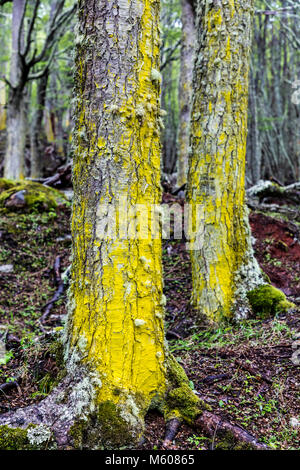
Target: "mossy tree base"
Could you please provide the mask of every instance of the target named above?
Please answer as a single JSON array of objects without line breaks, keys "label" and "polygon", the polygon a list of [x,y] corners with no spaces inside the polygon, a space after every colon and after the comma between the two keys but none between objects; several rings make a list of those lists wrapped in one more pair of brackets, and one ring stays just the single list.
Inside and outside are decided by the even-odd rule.
[{"label": "mossy tree base", "polygon": [[[97,382],[93,374],[88,374],[85,368],[78,366],[76,376],[69,374],[64,377],[59,385],[42,401],[38,404],[0,415],[0,449],[43,449],[47,448],[108,449],[133,448],[137,446],[142,434],[144,417],[148,410],[144,407],[139,397],[131,397],[131,402],[126,411],[124,403],[119,405],[109,400],[102,402],[97,402]],[[172,355],[168,355],[166,363],[167,377],[167,387],[165,395],[154,399],[150,406],[151,409],[158,409],[168,421],[174,418],[192,424],[204,409],[210,409],[194,393],[190,387],[188,379],[184,371]],[[135,406],[139,411],[139,419],[132,420],[132,410]]]}]

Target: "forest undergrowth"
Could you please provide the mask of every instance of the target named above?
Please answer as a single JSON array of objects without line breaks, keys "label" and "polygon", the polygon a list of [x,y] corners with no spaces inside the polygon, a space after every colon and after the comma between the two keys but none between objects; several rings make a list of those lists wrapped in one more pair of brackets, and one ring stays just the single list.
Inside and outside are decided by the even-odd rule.
[{"label": "forest undergrowth", "polygon": [[[216,328],[197,325],[195,313],[190,303],[191,275],[189,256],[184,240],[163,240],[164,288],[167,300],[166,311],[166,334],[171,350],[185,370],[195,393],[212,407],[213,412],[244,428],[272,449],[300,449],[300,368],[291,359],[295,349],[295,340],[300,330],[299,306],[300,302],[300,229],[298,224],[274,215],[252,212],[250,218],[256,255],[262,268],[269,277],[273,285],[281,289],[298,307],[286,314],[262,320],[252,319],[231,325],[225,323]],[[0,266],[11,266],[11,272],[0,272],[0,310],[1,316],[0,335],[6,351],[0,365],[0,413],[39,402],[48,394],[59,379],[62,367],[55,346],[66,318],[67,288],[62,289],[61,276],[70,264],[70,205],[59,205],[56,209],[41,212],[11,211],[5,210],[1,215],[0,238]],[[183,425],[169,449],[213,449],[218,447],[218,441],[201,436],[191,427]],[[162,416],[151,411],[146,418],[146,429],[141,449],[160,449],[164,438],[165,424]],[[169,194],[164,194],[164,203],[183,202]],[[62,293],[56,302],[50,303],[60,284]]]}]

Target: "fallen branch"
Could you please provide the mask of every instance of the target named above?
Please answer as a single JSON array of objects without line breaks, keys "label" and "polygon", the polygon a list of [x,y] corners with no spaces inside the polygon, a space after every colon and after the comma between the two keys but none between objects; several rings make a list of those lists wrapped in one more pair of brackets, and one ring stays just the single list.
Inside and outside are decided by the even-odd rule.
[{"label": "fallen branch", "polygon": [[205,378],[201,381],[204,383],[206,383],[208,384],[220,381],[225,379],[230,378],[230,374],[226,373],[222,374],[214,375],[203,377]]},{"label": "fallen branch", "polygon": [[267,450],[268,448],[265,444],[259,443],[255,437],[243,429],[236,425],[233,425],[219,416],[205,410],[197,419],[195,423],[196,428],[209,437],[213,438],[213,447],[215,438],[217,437],[223,440],[223,447],[221,443],[216,445],[217,448],[237,448],[261,450]]},{"label": "fallen branch", "polygon": [[273,198],[282,200],[286,200],[298,206],[300,203],[300,184],[299,182],[283,187],[273,182],[269,181],[259,181],[256,185],[252,187],[247,190],[247,195],[250,199],[258,198],[260,203],[266,198]]},{"label": "fallen branch", "polygon": [[255,368],[249,364],[245,362],[240,361],[237,359],[236,358],[235,362],[239,367],[249,372],[258,379],[261,380],[265,381],[266,383],[271,384],[274,382],[266,376],[267,375],[261,373]]},{"label": "fallen branch", "polygon": [[172,336],[176,338],[177,339],[183,339],[182,336],[172,330],[167,330],[167,333],[165,333],[169,336]]},{"label": "fallen branch", "polygon": [[72,165],[73,164],[69,163],[68,164],[59,168],[58,167],[57,173],[50,177],[44,180],[43,185],[49,186],[57,188],[63,187],[67,187],[71,185],[71,181],[72,175],[71,173]]},{"label": "fallen branch", "polygon": [[0,392],[6,393],[15,388],[19,389],[18,388],[18,379],[15,379],[14,377],[14,379],[0,385]]}]

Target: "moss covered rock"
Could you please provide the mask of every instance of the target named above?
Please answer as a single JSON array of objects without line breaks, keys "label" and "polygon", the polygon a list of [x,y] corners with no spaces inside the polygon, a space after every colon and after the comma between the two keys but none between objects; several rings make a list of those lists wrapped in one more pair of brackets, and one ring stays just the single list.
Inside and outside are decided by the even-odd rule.
[{"label": "moss covered rock", "polygon": [[1,193],[6,190],[11,189],[16,183],[15,181],[4,178],[0,178],[0,193]]},{"label": "moss covered rock", "polygon": [[284,313],[290,309],[294,307],[294,304],[288,301],[284,293],[270,284],[260,286],[249,292],[248,292],[247,296],[253,311],[256,316],[262,318],[269,318],[277,314]]},{"label": "moss covered rock", "polygon": [[69,204],[64,194],[57,190],[40,184],[35,182],[27,181],[13,181],[2,178],[0,181],[0,208],[14,211],[22,209],[22,210],[26,209],[31,210],[35,209],[42,210],[47,210],[56,208],[59,204]]}]

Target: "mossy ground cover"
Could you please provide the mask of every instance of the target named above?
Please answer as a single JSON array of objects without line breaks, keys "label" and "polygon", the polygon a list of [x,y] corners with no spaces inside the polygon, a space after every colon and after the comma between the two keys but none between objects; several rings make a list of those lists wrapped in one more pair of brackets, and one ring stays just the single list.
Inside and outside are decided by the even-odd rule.
[{"label": "mossy ground cover", "polygon": [[19,379],[19,386],[8,394],[0,391],[1,395],[0,412],[4,412],[12,408],[27,405],[41,399],[49,392],[51,384],[59,372],[59,367],[55,361],[55,354],[48,351],[55,336],[55,328],[61,326],[63,317],[66,312],[64,296],[56,303],[49,318],[49,322],[42,326],[39,321],[44,311],[44,307],[51,298],[56,289],[54,277],[53,266],[56,256],[61,256],[61,268],[62,272],[69,265],[70,245],[68,238],[64,241],[58,241],[69,235],[70,229],[69,225],[70,208],[65,205],[41,211],[35,209],[28,212],[3,211],[0,215],[0,265],[13,264],[13,272],[6,274],[0,274],[0,336],[6,343],[6,354],[0,365],[0,383],[2,384],[15,378]]},{"label": "mossy ground cover", "polygon": [[[300,368],[291,361],[295,336],[300,330],[300,315],[296,308],[287,314],[278,312],[274,318],[254,319],[235,325],[224,324],[215,329],[197,326],[194,312],[190,304],[191,278],[189,255],[183,242],[170,239],[163,242],[164,289],[167,300],[166,311],[166,330],[171,349],[187,373],[190,384],[201,398],[218,414],[243,427],[274,449],[300,449]],[[14,267],[13,273],[0,275],[0,297],[1,335],[5,335],[7,350],[6,364],[0,364],[0,385],[17,376],[19,380],[18,386],[6,392],[1,392],[0,413],[39,401],[49,392],[59,376],[62,367],[52,346],[57,338],[56,330],[61,327],[66,310],[66,296],[62,297],[54,306],[47,322],[41,327],[39,321],[45,305],[51,298],[55,290],[53,264],[56,256],[61,256],[62,271],[69,265],[70,247],[70,207],[58,207],[49,210],[24,212],[5,212],[1,214],[0,237],[0,265],[11,263]],[[289,223],[272,220],[272,238],[266,234],[266,223],[262,234],[261,226],[266,222],[262,215],[252,214],[252,226],[256,242],[255,246],[261,265],[267,272],[274,286],[285,289],[289,299],[299,305],[298,277],[299,273],[298,240]],[[181,428],[172,447],[176,449],[207,449],[218,445],[185,424]],[[146,430],[143,448],[150,449],[160,448],[164,437],[165,425],[163,417],[158,413],[150,412],[146,418]],[[171,396],[175,409],[178,396]],[[271,252],[271,261],[266,255]]]}]

